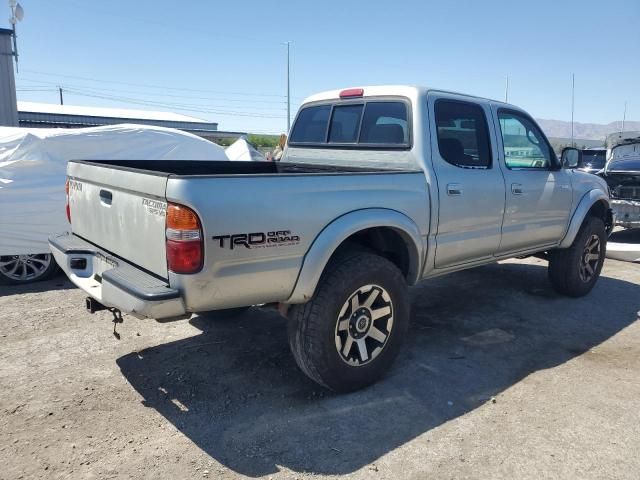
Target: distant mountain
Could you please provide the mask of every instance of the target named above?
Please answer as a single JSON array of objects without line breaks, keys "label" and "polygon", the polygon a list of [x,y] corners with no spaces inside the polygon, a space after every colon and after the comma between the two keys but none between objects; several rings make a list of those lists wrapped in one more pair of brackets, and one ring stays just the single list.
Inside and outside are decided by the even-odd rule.
[{"label": "distant mountain", "polygon": [[[579,139],[599,141],[603,141],[608,134],[621,131],[623,123],[619,121],[606,124],[584,123],[574,122],[574,138]],[[548,137],[563,138],[571,138],[571,122],[545,119],[536,119],[538,123]],[[636,121],[626,121],[624,131],[640,131],[640,122]]]}]

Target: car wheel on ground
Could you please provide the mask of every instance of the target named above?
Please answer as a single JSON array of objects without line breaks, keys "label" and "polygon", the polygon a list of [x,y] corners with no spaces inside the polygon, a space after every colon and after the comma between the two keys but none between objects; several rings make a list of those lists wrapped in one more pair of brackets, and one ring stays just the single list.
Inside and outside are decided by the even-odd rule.
[{"label": "car wheel on ground", "polygon": [[51,254],[26,254],[22,255],[18,255],[0,256],[0,284],[9,285],[24,284],[44,280],[49,278],[55,274],[57,270],[57,264]]},{"label": "car wheel on ground", "polygon": [[553,287],[559,293],[574,297],[584,296],[591,291],[597,281],[604,263],[606,251],[607,235],[604,222],[600,218],[592,217],[587,217],[573,243],[569,249],[556,250],[550,253],[548,274]]},{"label": "car wheel on ground", "polygon": [[356,390],[374,382],[385,373],[396,357],[408,327],[410,306],[405,278],[397,267],[387,259],[367,251],[356,250],[338,256],[330,262],[322,276],[313,298],[307,303],[293,306],[289,313],[289,342],[297,364],[306,375],[319,384],[335,391],[344,392]]}]

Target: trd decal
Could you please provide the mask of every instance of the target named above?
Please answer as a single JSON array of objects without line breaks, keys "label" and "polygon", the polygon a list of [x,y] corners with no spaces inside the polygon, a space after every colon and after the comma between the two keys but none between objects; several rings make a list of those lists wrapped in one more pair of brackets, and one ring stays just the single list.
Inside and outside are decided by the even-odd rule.
[{"label": "trd decal", "polygon": [[283,231],[260,232],[226,235],[212,236],[213,241],[218,240],[220,248],[228,248],[232,250],[239,247],[244,247],[250,249],[297,245],[300,241],[300,237],[296,235],[292,235],[290,230],[281,230]]}]

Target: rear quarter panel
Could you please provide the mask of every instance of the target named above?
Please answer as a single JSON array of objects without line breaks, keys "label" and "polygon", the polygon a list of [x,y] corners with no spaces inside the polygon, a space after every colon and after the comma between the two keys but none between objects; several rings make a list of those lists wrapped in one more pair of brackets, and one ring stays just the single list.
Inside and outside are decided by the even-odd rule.
[{"label": "rear quarter panel", "polygon": [[[184,204],[194,209],[202,220],[205,243],[205,266],[200,273],[192,275],[170,275],[171,286],[182,290],[189,311],[199,311],[287,300],[295,286],[305,255],[320,232],[336,219],[350,212],[373,208],[391,209],[404,214],[415,222],[423,236],[427,235],[429,216],[428,193],[424,173],[420,172],[380,173],[234,176],[198,177],[171,177],[168,182],[166,196],[168,201]],[[248,248],[242,244],[230,245],[232,236],[254,233],[253,239],[259,240],[263,233],[267,238],[270,232],[289,232],[279,235],[290,239],[279,243],[266,243]]]}]

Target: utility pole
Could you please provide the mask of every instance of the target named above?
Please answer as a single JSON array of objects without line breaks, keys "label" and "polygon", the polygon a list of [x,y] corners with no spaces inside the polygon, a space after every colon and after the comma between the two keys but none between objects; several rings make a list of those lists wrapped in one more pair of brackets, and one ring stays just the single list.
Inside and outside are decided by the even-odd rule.
[{"label": "utility pole", "polygon": [[624,132],[626,118],[627,108],[627,101],[625,101],[624,105],[624,109],[622,125],[622,132]]},{"label": "utility pole", "polygon": [[8,4],[10,8],[11,12],[11,17],[9,20],[12,26],[13,46],[13,50],[12,54],[15,59],[16,73],[18,70],[18,56],[17,39],[16,24],[24,19],[24,11],[21,5],[15,0],[8,0]]},{"label": "utility pole", "polygon": [[287,134],[289,134],[291,117],[290,116],[290,43],[292,42],[288,41],[286,42],[287,50]]},{"label": "utility pole", "polygon": [[571,105],[571,146],[575,148],[574,139],[574,102],[575,98],[574,94],[575,90],[575,75],[576,74],[572,73],[572,84]]},{"label": "utility pole", "polygon": [[505,103],[509,102],[508,101],[509,83],[509,77],[507,74],[506,78],[505,91]]},{"label": "utility pole", "polygon": [[60,105],[64,105],[63,96],[63,91],[61,86],[58,86],[59,94]]}]

